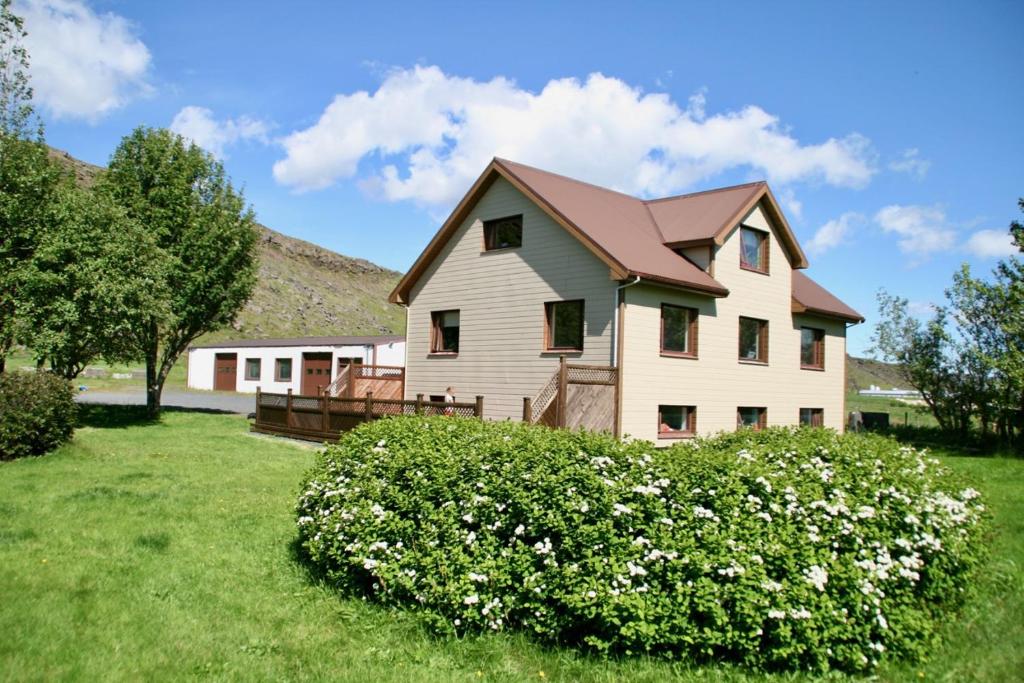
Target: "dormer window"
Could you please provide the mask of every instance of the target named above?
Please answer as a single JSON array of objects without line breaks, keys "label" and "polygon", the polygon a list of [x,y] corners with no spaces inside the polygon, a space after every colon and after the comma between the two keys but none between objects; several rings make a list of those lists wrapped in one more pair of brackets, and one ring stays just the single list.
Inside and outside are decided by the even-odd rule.
[{"label": "dormer window", "polygon": [[522,247],[522,215],[516,215],[484,221],[483,227],[485,251]]},{"label": "dormer window", "polygon": [[740,264],[743,269],[767,274],[769,262],[768,257],[768,233],[745,226],[741,227]]}]

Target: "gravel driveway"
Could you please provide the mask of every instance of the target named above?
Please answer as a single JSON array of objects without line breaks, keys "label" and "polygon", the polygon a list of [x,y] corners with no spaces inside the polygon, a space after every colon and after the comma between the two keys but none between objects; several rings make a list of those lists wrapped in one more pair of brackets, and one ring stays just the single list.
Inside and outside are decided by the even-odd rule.
[{"label": "gravel driveway", "polygon": [[[223,393],[165,390],[162,394],[161,406],[224,411],[246,415],[255,411],[255,395]],[[145,393],[140,391],[87,391],[76,394],[76,400],[83,403],[123,405],[145,405],[146,401]]]}]

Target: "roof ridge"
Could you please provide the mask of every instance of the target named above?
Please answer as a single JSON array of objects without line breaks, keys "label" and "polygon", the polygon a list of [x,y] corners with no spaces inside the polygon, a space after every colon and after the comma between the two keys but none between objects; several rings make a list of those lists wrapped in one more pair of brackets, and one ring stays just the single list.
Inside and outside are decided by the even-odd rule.
[{"label": "roof ridge", "polygon": [[767,181],[760,180],[753,182],[693,192],[646,200],[640,200],[646,205],[665,201],[674,200],[727,191],[736,190],[742,188],[761,186],[767,186]]},{"label": "roof ridge", "polygon": [[644,204],[645,200],[630,194],[585,181],[562,174],[557,173],[519,162],[499,157],[494,157],[494,161],[504,164],[512,164],[523,167],[534,171],[565,180],[581,185],[624,197]]}]

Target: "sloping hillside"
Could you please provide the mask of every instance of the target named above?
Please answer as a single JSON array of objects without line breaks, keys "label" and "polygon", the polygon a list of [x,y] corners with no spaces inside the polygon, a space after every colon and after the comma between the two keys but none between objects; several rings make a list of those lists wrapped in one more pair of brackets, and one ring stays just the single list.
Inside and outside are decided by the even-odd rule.
[{"label": "sloping hillside", "polygon": [[872,384],[884,389],[899,388],[908,388],[907,382],[900,373],[899,366],[871,359],[847,356],[847,391],[856,391],[869,388]]},{"label": "sloping hillside", "polygon": [[[284,235],[259,224],[261,235],[259,250],[260,265],[257,287],[251,299],[239,315],[233,327],[204,337],[204,341],[232,338],[257,338],[326,335],[401,334],[405,331],[404,310],[387,302],[387,296],[401,275],[365,260],[341,255],[313,244]],[[91,186],[102,169],[77,159],[63,151],[52,149],[51,155],[69,168],[82,185]]]}]

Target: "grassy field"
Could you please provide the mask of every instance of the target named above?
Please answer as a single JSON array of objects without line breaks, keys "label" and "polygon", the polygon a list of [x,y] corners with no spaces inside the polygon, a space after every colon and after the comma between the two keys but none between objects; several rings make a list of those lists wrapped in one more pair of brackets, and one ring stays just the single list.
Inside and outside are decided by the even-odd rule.
[{"label": "grassy field", "polygon": [[[313,463],[314,448],[250,435],[241,417],[169,411],[158,425],[137,421],[130,409],[88,408],[74,442],[47,456],[0,464],[0,676],[4,680],[166,680],[203,677],[224,680],[476,681],[491,680],[651,681],[655,680],[722,681],[803,680],[800,675],[766,677],[725,666],[700,668],[642,659],[607,661],[538,646],[521,636],[508,634],[437,641],[426,633],[413,617],[341,597],[314,582],[294,556],[293,504],[303,472]],[[890,666],[880,671],[881,680],[1015,681],[1024,667],[1024,523],[1024,461],[947,456],[946,461],[986,493],[997,522],[993,561],[980,580],[981,597],[946,627],[948,642],[921,666]]]},{"label": "grassy field", "polygon": [[[130,374],[134,372],[144,371],[144,363],[128,365],[110,365],[100,359],[88,365],[90,369],[103,369],[106,373],[104,377],[88,377],[81,375],[73,382],[76,387],[86,387],[85,391],[145,391],[145,377],[120,379],[113,378],[112,374]],[[165,381],[165,389],[185,390],[187,383],[187,353],[178,360]],[[6,359],[8,369],[35,368],[34,360],[26,350],[15,350]]]}]

